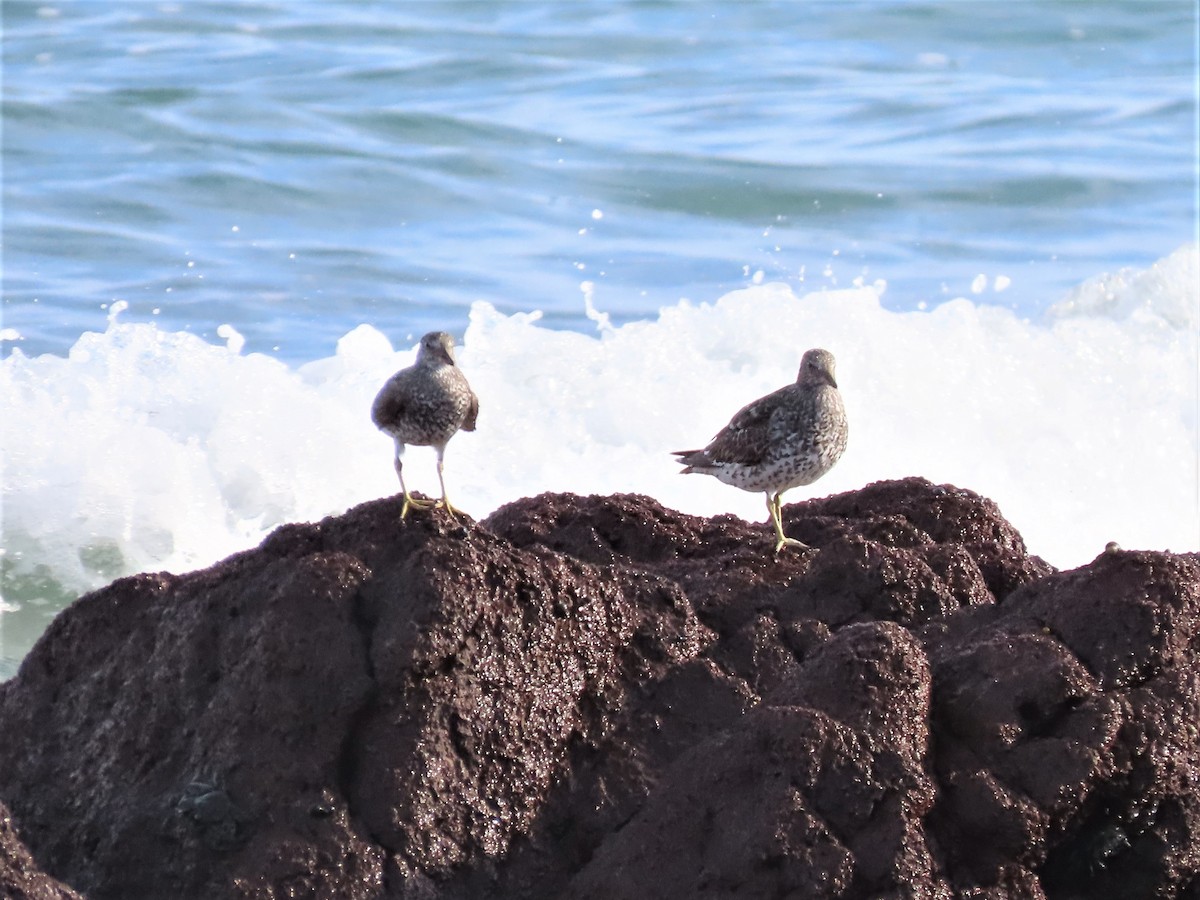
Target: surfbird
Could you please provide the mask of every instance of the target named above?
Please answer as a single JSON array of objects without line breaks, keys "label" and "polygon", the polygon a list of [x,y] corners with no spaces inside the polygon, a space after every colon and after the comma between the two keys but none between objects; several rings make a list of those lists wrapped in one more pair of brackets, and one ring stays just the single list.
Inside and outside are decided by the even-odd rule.
[{"label": "surfbird", "polygon": [[743,407],[704,449],[674,452],[684,466],[682,473],[706,473],[725,483],[749,491],[765,491],[767,504],[776,535],[776,553],[786,545],[807,548],[803,542],[784,536],[781,518],[781,495],[789,489],[814,482],[832,468],[842,454],[847,444],[847,421],[835,377],[835,360],[830,351],[810,348],[803,356],[796,381]]},{"label": "surfbird", "polygon": [[[443,474],[444,449],[452,436],[460,430],[475,431],[479,404],[465,377],[454,361],[452,336],[443,332],[431,332],[421,339],[415,364],[393,375],[384,385],[374,400],[371,412],[372,420],[379,429],[392,437],[395,443],[395,467],[404,497],[401,518],[405,517],[410,508],[434,508],[442,505],[453,518],[454,511],[447,497]],[[410,495],[404,483],[401,458],[407,444],[435,447],[437,455],[437,470],[442,493],[440,501],[418,500]]]}]

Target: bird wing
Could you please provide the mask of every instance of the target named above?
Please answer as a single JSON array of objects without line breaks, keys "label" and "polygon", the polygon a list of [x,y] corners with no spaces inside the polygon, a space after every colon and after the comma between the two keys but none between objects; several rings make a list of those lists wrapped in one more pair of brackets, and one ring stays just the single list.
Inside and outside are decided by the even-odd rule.
[{"label": "bird wing", "polygon": [[472,391],[470,391],[469,405],[462,426],[462,430],[467,431],[474,431],[476,427],[476,423],[479,409],[479,403],[477,395]]},{"label": "bird wing", "polygon": [[734,415],[727,426],[720,431],[703,451],[705,456],[713,462],[754,465],[760,462],[768,445],[768,431],[772,415],[779,405],[779,390],[749,403]]},{"label": "bird wing", "polygon": [[372,405],[371,414],[372,420],[377,427],[384,430],[401,419],[404,414],[407,405],[406,392],[402,389],[408,370],[403,370],[390,377],[377,395]]}]

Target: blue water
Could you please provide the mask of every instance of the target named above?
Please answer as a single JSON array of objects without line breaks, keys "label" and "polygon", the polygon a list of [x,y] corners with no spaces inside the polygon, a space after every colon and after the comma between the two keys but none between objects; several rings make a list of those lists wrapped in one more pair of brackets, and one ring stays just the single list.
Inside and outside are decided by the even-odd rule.
[{"label": "blue water", "polygon": [[228,322],[257,350],[293,363],[320,358],[352,327],[369,322],[400,342],[436,326],[462,334],[472,302],[485,299],[504,312],[543,310],[551,327],[591,331],[580,284],[593,283],[595,305],[619,323],[645,318],[685,297],[700,303],[756,281],[785,281],[800,291],[886,280],[885,307],[914,310],[961,294],[1036,315],[1082,280],[1123,266],[1146,267],[1196,235],[1196,4],[1191,0],[1116,2],[664,2],[607,0],[562,2],[71,2],[4,0],[3,9],[3,349],[64,355],[84,331],[103,330],[107,306],[126,300],[126,319],[209,337]]}]

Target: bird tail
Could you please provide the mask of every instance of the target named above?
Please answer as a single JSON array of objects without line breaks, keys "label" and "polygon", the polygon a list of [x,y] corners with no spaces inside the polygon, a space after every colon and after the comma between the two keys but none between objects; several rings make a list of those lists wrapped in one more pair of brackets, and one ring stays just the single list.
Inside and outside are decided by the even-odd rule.
[{"label": "bird tail", "polygon": [[685,466],[681,473],[682,474],[694,473],[711,467],[712,462],[703,450],[691,450],[687,451],[673,451],[673,455],[677,457],[680,464]]}]

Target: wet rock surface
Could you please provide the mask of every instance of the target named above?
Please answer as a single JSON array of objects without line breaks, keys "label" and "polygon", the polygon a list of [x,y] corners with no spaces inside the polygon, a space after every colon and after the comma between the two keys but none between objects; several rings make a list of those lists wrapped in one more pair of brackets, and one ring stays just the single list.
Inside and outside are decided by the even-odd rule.
[{"label": "wet rock surface", "polygon": [[79,600],[57,618],[13,680],[0,685],[0,797],[13,815],[0,831],[0,896],[60,897],[50,875],[90,898],[984,897],[1200,897],[1200,636],[1200,559],[1164,553],[1107,551],[1082,569],[1058,573],[1034,556],[992,503],[965,490],[908,479],[784,508],[785,530],[814,548],[773,556],[770,527],[726,516],[704,519],[676,513],[645,497],[544,495],[507,505],[479,524],[417,513],[400,522],[398,498],[375,501],[319,523],[281,527],[259,547],[195,574],[129,577]]}]

